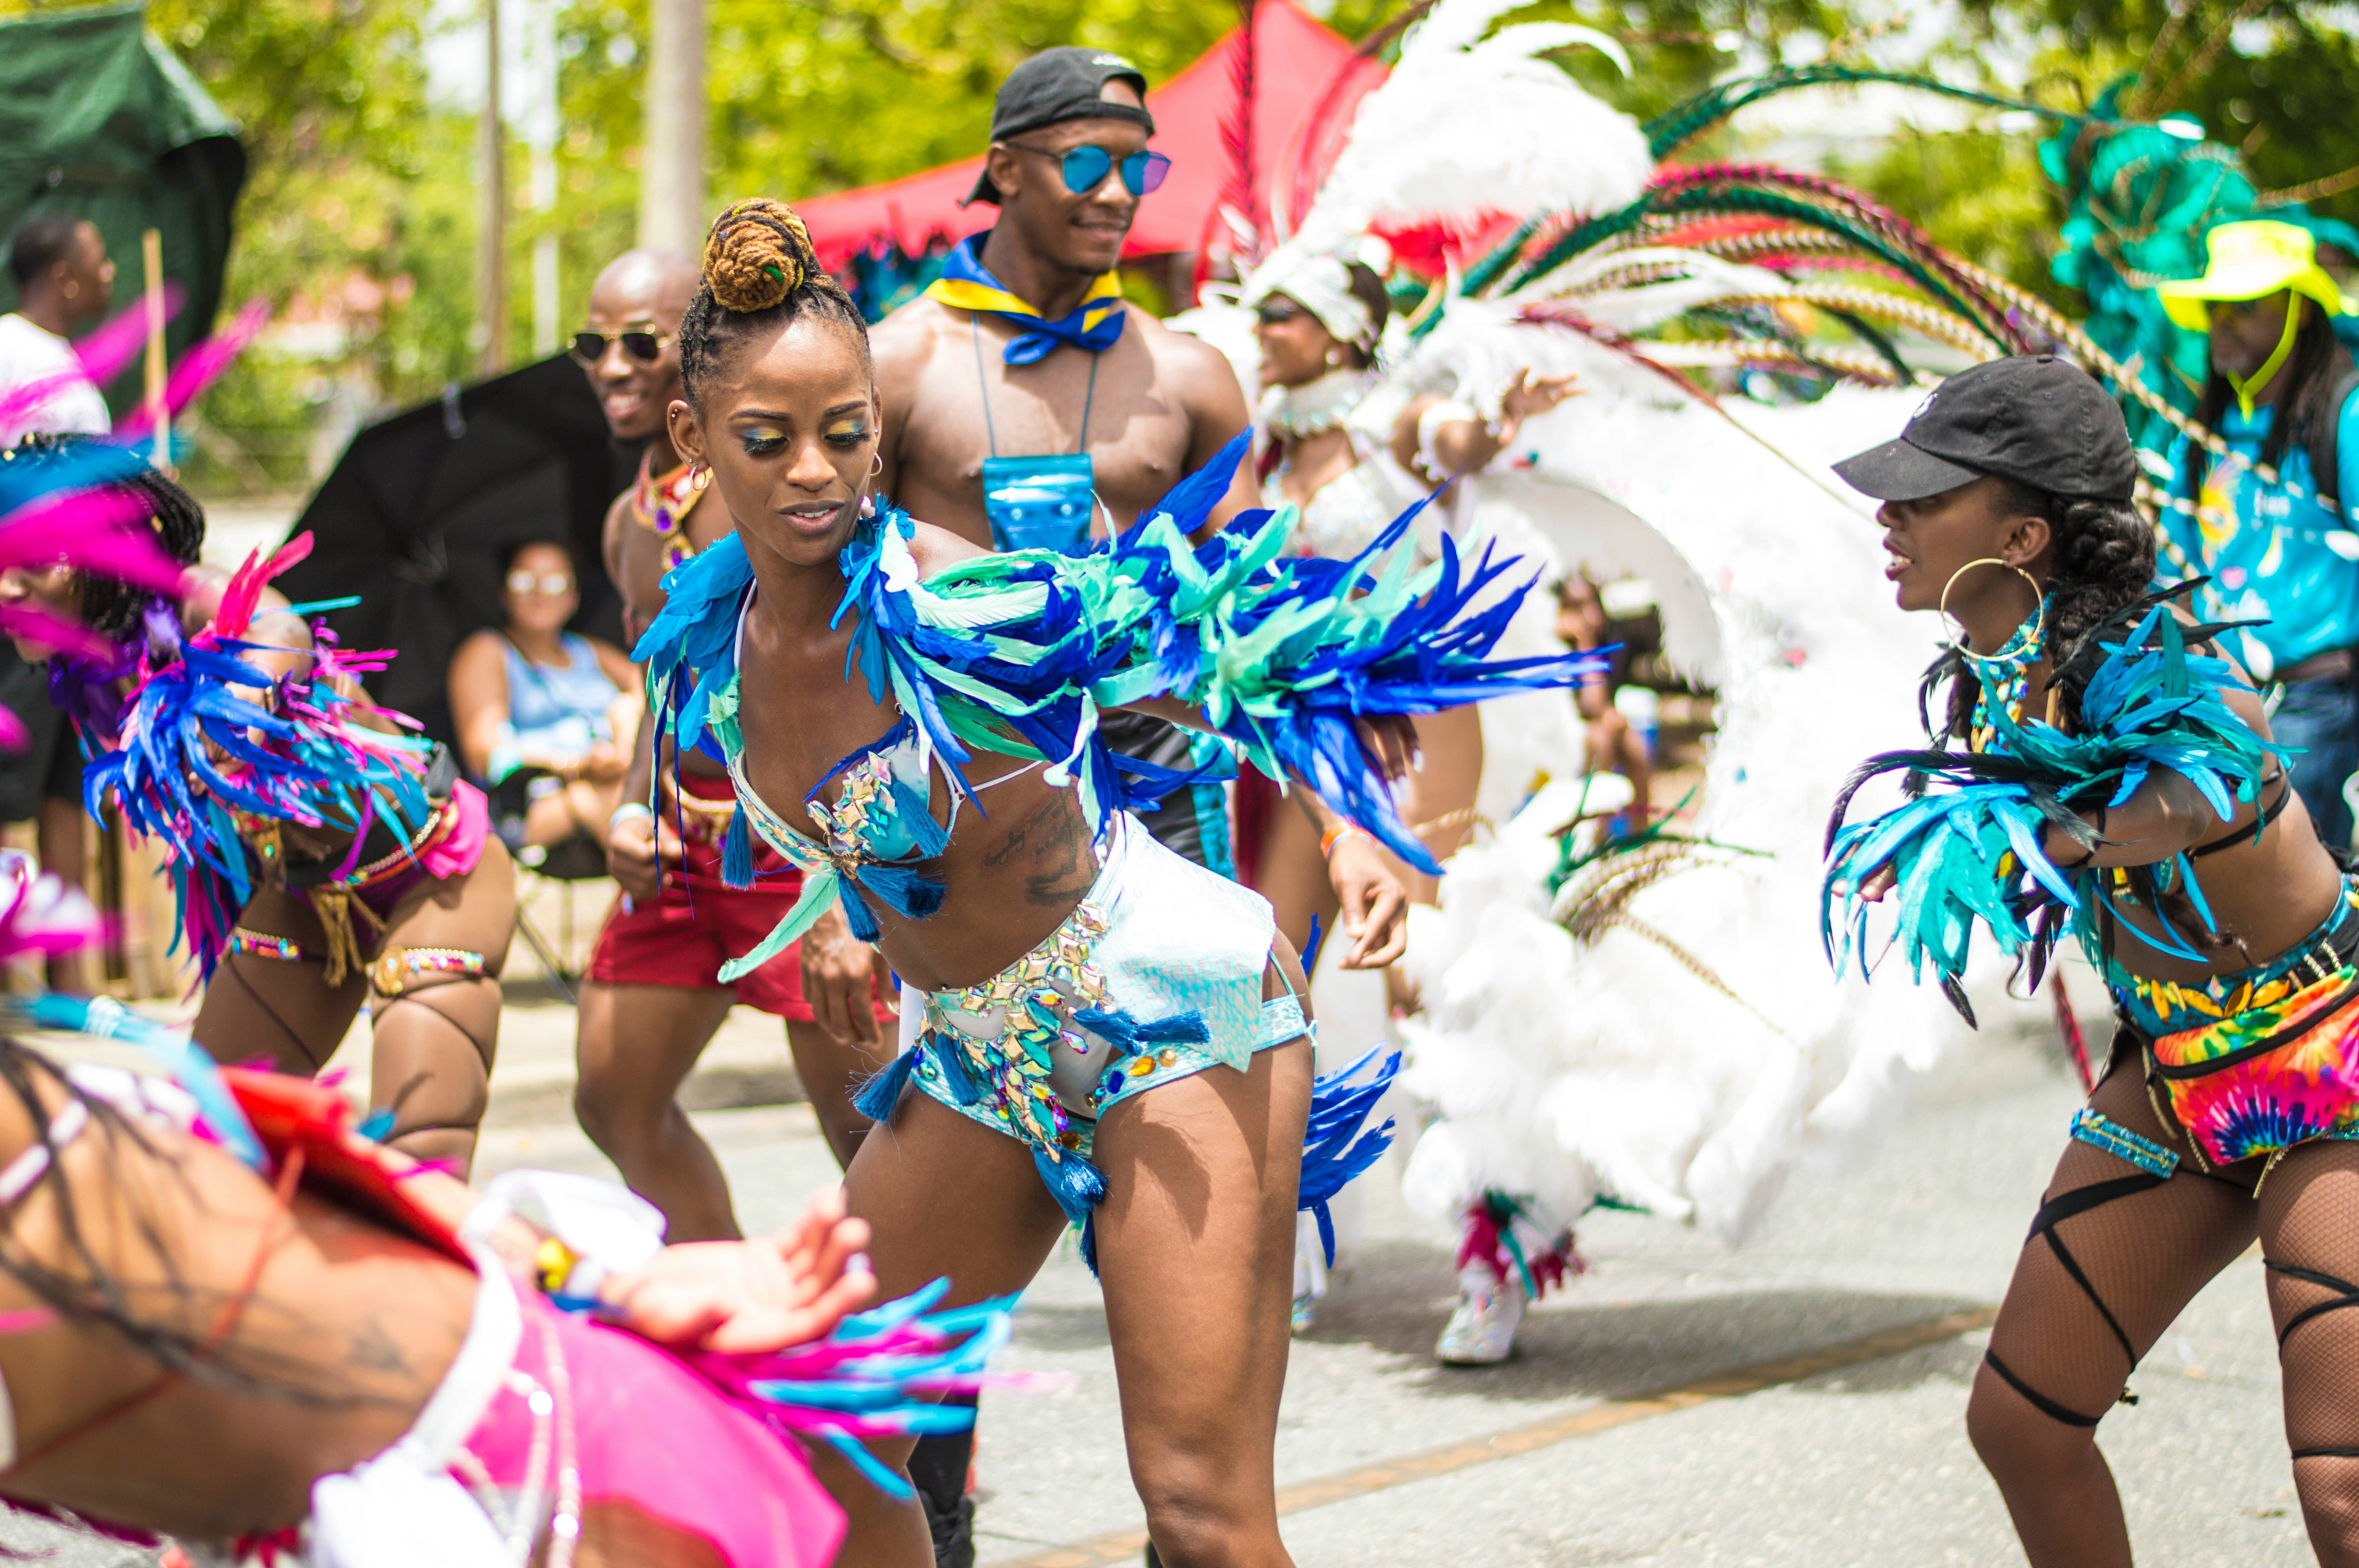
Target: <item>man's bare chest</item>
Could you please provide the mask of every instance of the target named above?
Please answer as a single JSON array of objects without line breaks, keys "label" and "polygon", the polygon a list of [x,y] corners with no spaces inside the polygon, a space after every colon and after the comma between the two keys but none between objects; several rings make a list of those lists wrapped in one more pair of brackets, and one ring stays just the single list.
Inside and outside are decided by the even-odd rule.
[{"label": "man's bare chest", "polygon": [[955,499],[980,514],[985,460],[1088,453],[1099,498],[1125,525],[1183,478],[1194,432],[1187,410],[1155,384],[1151,362],[1103,363],[1093,386],[1088,358],[1075,353],[1041,365],[955,374],[956,356],[943,355],[914,400],[900,445],[902,486],[910,505],[923,493]]}]

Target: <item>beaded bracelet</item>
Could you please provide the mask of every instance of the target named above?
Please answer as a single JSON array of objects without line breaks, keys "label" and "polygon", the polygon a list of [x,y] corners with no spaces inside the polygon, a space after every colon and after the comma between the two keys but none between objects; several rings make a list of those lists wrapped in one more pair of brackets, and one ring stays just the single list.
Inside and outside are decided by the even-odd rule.
[{"label": "beaded bracelet", "polygon": [[1374,840],[1374,836],[1356,825],[1347,822],[1340,822],[1322,834],[1320,843],[1322,858],[1331,859],[1335,846],[1348,838],[1356,837]]}]

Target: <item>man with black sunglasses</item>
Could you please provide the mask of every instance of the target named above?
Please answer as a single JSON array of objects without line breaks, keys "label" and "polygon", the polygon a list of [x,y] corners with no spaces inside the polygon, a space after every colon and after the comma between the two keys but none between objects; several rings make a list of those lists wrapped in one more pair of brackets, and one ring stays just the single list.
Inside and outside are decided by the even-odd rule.
[{"label": "man with black sunglasses", "polygon": [[[648,809],[654,723],[643,724],[621,806],[607,827],[608,867],[625,893],[602,927],[578,1007],[576,1110],[582,1126],[633,1188],[666,1212],[671,1239],[723,1238],[740,1233],[721,1167],[674,1098],[734,1003],[781,1017],[797,1070],[833,1152],[847,1163],[867,1123],[849,1103],[854,1087],[885,1064],[861,1048],[877,1041],[870,949],[853,941],[840,914],[832,912],[798,944],[731,986],[718,980],[719,966],[765,935],[799,895],[799,876],[768,851],[757,852],[755,886],[729,888],[719,865],[734,791],[719,765],[693,753],[683,761],[677,799],[668,784],[661,818]],[[668,407],[683,395],[675,336],[700,276],[696,263],[672,251],[636,250],[615,260],[598,278],[571,353],[589,376],[615,441],[645,447],[635,483],[609,509],[603,535],[603,563],[623,598],[626,631],[634,642],[664,605],[663,575],[731,530],[725,508],[700,505],[709,476],[686,465],[668,436]]]}]

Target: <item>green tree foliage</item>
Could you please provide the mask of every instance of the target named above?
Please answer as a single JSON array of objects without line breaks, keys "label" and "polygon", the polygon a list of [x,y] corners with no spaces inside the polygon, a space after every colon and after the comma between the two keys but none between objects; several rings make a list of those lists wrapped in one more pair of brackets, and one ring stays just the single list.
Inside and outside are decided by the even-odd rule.
[{"label": "green tree foliage", "polygon": [[[2014,84],[1987,68],[1993,58],[2017,61],[2024,92],[2039,103],[2066,109],[2085,109],[2112,83],[2134,76],[2138,83],[2125,103],[2133,115],[2191,115],[2211,140],[2239,148],[2259,186],[2282,190],[2324,180],[2328,194],[2309,199],[2314,211],[2359,222],[2359,125],[2348,110],[2359,90],[2359,38],[2351,33],[2349,9],[2273,0],[1965,0],[1968,27],[1945,46],[1938,61],[1954,76],[2001,90]],[[1929,228],[1939,241],[2038,289],[2071,311],[2084,305],[2047,271],[2064,208],[2060,193],[2039,176],[2033,147],[2052,127],[1990,113],[1970,131],[1905,138],[1844,170]]]},{"label": "green tree foliage", "polygon": [[[423,49],[426,0],[153,0],[149,26],[184,59],[243,130],[251,171],[239,207],[227,301],[260,296],[305,319],[298,341],[317,346],[311,356],[254,352],[207,399],[198,428],[205,434],[195,471],[214,483],[271,490],[302,482],[321,407],[336,396],[374,398],[377,388],[429,383],[446,373],[468,330],[464,272],[469,232],[463,157],[452,170],[447,127],[426,110]],[[443,286],[455,243],[461,276],[455,299]],[[0,0],[0,10],[23,10],[17,0]],[[436,175],[455,172],[456,190]]]},{"label": "green tree foliage", "polygon": [[[2045,30],[2038,71],[2069,93],[2088,93],[2121,74],[2138,71],[2142,84],[2134,104],[2141,114],[2186,114],[2198,118],[2212,139],[2240,148],[2263,189],[2293,187],[2359,167],[2359,124],[2351,112],[2359,96],[2359,39],[2351,8],[2299,0],[1967,0],[1969,13],[1984,29],[2031,24]],[[2359,187],[2310,203],[2326,215],[2359,222]]]}]

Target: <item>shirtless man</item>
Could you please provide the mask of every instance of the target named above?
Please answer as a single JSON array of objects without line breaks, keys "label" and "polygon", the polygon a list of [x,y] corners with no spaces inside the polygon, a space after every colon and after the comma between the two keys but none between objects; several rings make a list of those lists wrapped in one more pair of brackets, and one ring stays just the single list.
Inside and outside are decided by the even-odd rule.
[{"label": "shirtless man", "polygon": [[[1130,527],[1180,479],[1209,461],[1250,423],[1244,395],[1226,359],[1210,344],[1123,308],[1113,274],[1142,195],[1159,184],[1168,163],[1147,149],[1154,127],[1137,68],[1105,50],[1067,46],[1037,55],[1012,71],[997,93],[986,165],[971,199],[1000,207],[996,226],[956,248],[941,280],[874,328],[870,338],[883,419],[877,491],[914,515],[987,546],[1067,543]],[[1321,823],[1353,968],[1383,968],[1404,951],[1406,897],[1367,835],[1347,825],[1303,788],[1290,795]],[[909,1460],[944,1568],[973,1564],[973,1504],[963,1497],[972,1432],[924,1438]],[[1173,850],[1231,877],[1224,795],[1217,784],[1175,790],[1140,820]],[[1107,714],[1101,728],[1115,749],[1166,768],[1186,771],[1199,758],[1186,731],[1146,715]],[[1242,465],[1210,527],[1259,503],[1249,465]]]},{"label": "shirtless man", "polygon": [[[796,901],[800,877],[766,849],[756,850],[756,886],[732,890],[720,876],[721,845],[734,795],[720,765],[693,753],[683,762],[684,789],[675,797],[666,750],[663,819],[647,811],[655,725],[643,724],[630,781],[609,829],[609,868],[624,892],[602,929],[578,1009],[576,1113],[582,1127],[633,1188],[666,1212],[672,1242],[740,1236],[724,1177],[713,1155],[673,1098],[734,1001],[782,1017],[796,1068],[837,1160],[847,1164],[868,1124],[850,1105],[859,1083],[884,1065],[872,1000],[872,955],[833,910],[798,944],[731,987],[716,979],[720,965],[757,945]],[[626,633],[634,643],[663,604],[660,578],[674,565],[729,531],[726,510],[698,505],[703,492],[666,434],[666,411],[681,391],[675,332],[699,277],[695,264],[677,253],[640,249],[621,256],[598,277],[572,355],[587,373],[616,440],[647,445],[637,481],[610,508],[603,535],[605,568],[623,596]]]},{"label": "shirtless man", "polygon": [[[1096,535],[1129,527],[1180,479],[1210,460],[1250,423],[1242,390],[1225,358],[1211,345],[1122,306],[1113,275],[1143,193],[1159,184],[1167,164],[1147,147],[1154,128],[1137,68],[1104,50],[1068,46],[1037,55],[1012,71],[997,93],[986,165],[971,199],[998,205],[999,222],[955,250],[943,278],[877,326],[871,334],[885,437],[878,489],[915,516],[1001,548],[1028,540],[1013,492],[1054,487],[1056,474],[1009,474],[987,460],[1087,455],[1081,507]],[[1291,792],[1321,823],[1354,968],[1382,968],[1401,954],[1403,894],[1366,837],[1347,827],[1305,790]],[[1223,795],[1215,785],[1176,791],[1143,820],[1158,839],[1189,858],[1231,875]],[[1118,750],[1172,769],[1191,765],[1187,733],[1151,717],[1109,714],[1103,729]],[[1241,465],[1212,525],[1259,503],[1248,465]]]}]

